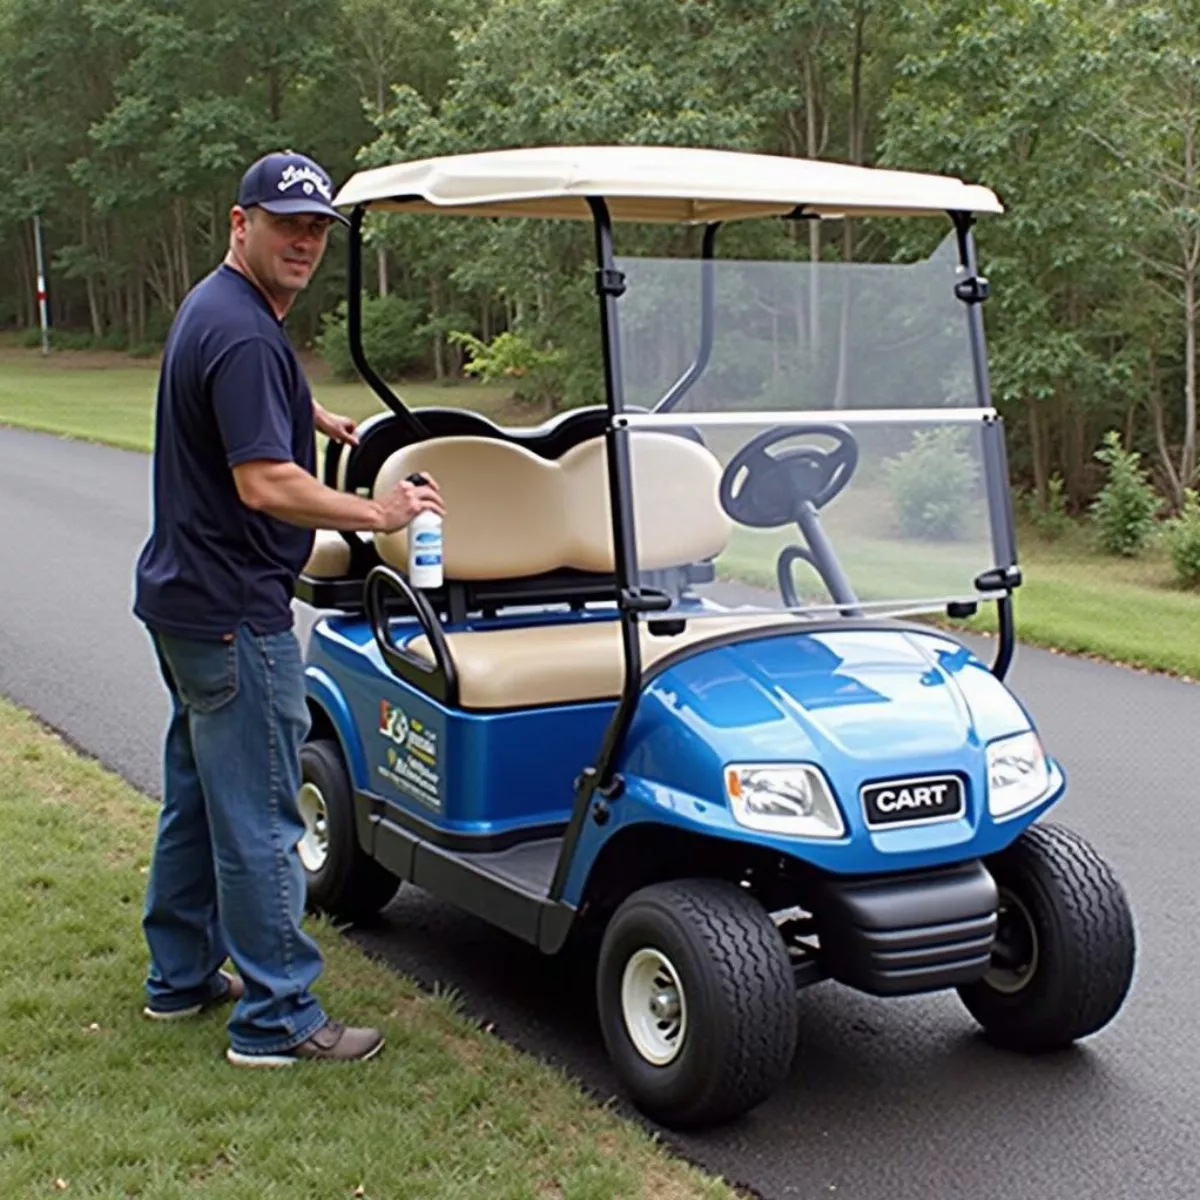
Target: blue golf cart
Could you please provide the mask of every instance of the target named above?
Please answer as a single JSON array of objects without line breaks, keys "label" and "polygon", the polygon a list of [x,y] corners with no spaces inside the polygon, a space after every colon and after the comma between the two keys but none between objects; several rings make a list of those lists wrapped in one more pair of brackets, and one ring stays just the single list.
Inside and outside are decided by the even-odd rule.
[{"label": "blue golf cart", "polygon": [[[825,980],[883,997],[952,989],[995,1043],[1025,1052],[1052,1051],[1098,1031],[1114,1018],[1130,987],[1136,949],[1131,911],[1110,869],[1076,833],[1041,820],[1064,794],[1065,776],[1004,680],[1014,651],[1012,595],[1019,583],[1002,421],[990,401],[974,225],[1002,208],[991,191],[950,178],[722,151],[653,147],[550,147],[453,156],[362,171],[337,196],[350,218],[349,338],[359,371],[386,405],[350,451],[330,445],[322,468],[328,484],[366,495],[423,472],[439,481],[447,506],[440,586],[413,586],[406,535],[320,534],[298,592],[319,613],[306,654],[311,733],[303,752],[304,859],[311,907],[347,921],[368,920],[408,881],[552,955],[577,937],[592,947],[602,1037],[623,1088],[648,1117],[676,1129],[730,1120],[766,1099],[789,1074],[805,986]],[[371,212],[590,222],[604,399],[534,426],[505,428],[469,410],[407,407],[366,361],[361,338],[362,228]],[[801,261],[809,220],[923,218],[934,233],[910,262]],[[784,227],[768,255],[717,257],[718,232],[754,218]],[[621,224],[679,227],[672,257],[616,256],[615,233]],[[998,618],[995,661],[985,661],[944,629],[994,602]]]}]

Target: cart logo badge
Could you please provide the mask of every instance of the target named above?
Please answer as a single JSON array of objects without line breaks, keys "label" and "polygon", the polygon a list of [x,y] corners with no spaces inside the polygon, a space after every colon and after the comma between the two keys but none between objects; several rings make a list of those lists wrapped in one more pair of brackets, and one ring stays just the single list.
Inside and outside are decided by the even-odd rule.
[{"label": "cart logo badge", "polygon": [[961,815],[964,808],[964,795],[961,780],[955,775],[894,780],[866,785],[862,790],[862,797],[868,825],[875,826],[900,824],[947,818]]}]

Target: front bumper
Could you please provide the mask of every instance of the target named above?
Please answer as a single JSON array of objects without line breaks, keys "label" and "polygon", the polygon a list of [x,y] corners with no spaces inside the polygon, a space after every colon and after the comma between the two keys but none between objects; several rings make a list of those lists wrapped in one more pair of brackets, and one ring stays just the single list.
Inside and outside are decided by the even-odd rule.
[{"label": "front bumper", "polygon": [[996,929],[998,896],[995,881],[980,861],[935,870],[854,880],[825,877],[815,884],[811,907],[819,937],[821,963],[830,977],[862,991],[879,996],[907,995],[946,989],[979,980],[987,970]]}]

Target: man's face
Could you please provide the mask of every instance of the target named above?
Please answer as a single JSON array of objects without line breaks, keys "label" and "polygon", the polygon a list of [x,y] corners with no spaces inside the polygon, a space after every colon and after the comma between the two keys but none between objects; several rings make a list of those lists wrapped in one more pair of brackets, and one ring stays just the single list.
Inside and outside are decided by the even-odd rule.
[{"label": "man's face", "polygon": [[332,219],[316,214],[275,214],[256,207],[248,210],[234,208],[233,227],[235,241],[239,243],[243,258],[261,285],[272,292],[282,295],[297,293],[306,288],[323,256]]}]

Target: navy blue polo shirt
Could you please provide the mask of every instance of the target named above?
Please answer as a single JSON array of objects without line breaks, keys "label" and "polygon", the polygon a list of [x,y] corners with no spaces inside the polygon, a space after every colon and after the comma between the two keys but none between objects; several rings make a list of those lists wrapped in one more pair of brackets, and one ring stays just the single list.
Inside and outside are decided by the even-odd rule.
[{"label": "navy blue polo shirt", "polygon": [[292,461],[315,473],[314,416],[310,387],[285,331],[260,291],[242,273],[222,264],[190,292],[178,310],[165,348],[157,396],[155,453],[153,459],[153,527],[137,563],[134,612],[151,629],[200,639],[225,638],[244,623],[258,635],[291,629],[295,579],[311,552],[314,532],[247,508],[237,493],[232,467],[254,459]]}]

